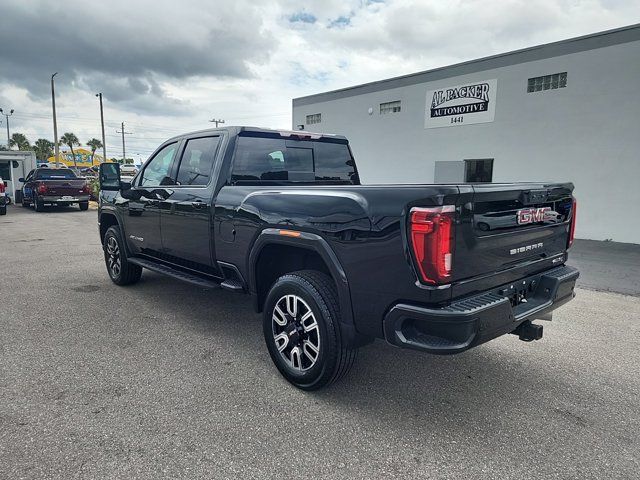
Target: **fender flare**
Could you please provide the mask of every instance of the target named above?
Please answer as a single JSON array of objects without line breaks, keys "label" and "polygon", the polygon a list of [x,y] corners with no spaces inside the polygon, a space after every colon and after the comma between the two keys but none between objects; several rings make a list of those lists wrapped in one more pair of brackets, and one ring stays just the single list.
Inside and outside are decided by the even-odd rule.
[{"label": "fender flare", "polygon": [[[318,254],[327,266],[336,284],[341,313],[341,322],[350,325],[354,325],[350,288],[346,274],[334,251],[325,239],[316,234],[299,231],[295,231],[295,236],[282,234],[281,229],[273,228],[268,228],[261,231],[254,243],[249,254],[249,270],[248,275],[249,289],[254,298],[256,310],[258,301],[256,275],[256,264],[262,250],[269,245],[286,245],[311,250]],[[292,233],[291,229],[286,231]]]},{"label": "fender flare", "polygon": [[[116,210],[112,208],[103,208],[99,211],[98,222],[99,230],[100,232],[101,220],[103,215],[107,215],[115,217],[118,226],[122,234],[123,238],[124,245],[126,250],[127,257],[131,256],[131,252],[127,241],[125,237],[125,233],[122,221]],[[104,238],[100,237],[101,245]]]}]

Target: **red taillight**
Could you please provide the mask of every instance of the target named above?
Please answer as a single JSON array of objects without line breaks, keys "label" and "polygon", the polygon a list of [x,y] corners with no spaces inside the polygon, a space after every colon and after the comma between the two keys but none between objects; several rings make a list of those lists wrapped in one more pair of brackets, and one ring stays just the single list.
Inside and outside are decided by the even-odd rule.
[{"label": "red taillight", "polygon": [[0,193],[5,193],[5,185],[3,181],[0,181]]},{"label": "red taillight", "polygon": [[576,221],[577,207],[577,201],[574,197],[573,199],[571,213],[571,217],[572,215],[570,226],[568,243],[567,248],[571,247],[572,246],[574,242],[575,232]]},{"label": "red taillight", "polygon": [[85,184],[82,189],[82,192],[88,194],[92,193],[91,192],[90,186],[87,184]]},{"label": "red taillight", "polygon": [[425,208],[419,207],[412,208],[410,212],[410,230],[411,244],[417,265],[422,279],[425,283],[436,284],[446,283],[451,276],[452,268],[454,242],[453,241],[455,206],[449,205],[447,206]]},{"label": "red taillight", "polygon": [[47,185],[43,183],[40,183],[37,188],[38,193],[41,194],[46,194],[48,190]]}]

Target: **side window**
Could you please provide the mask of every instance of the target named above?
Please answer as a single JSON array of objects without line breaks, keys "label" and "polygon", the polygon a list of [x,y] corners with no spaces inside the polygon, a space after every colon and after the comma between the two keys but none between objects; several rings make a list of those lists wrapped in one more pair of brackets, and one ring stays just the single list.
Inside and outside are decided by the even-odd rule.
[{"label": "side window", "polygon": [[187,141],[181,160],[177,176],[177,184],[185,186],[190,185],[202,186],[208,184],[210,179],[220,137],[206,137],[202,138],[191,139]]},{"label": "side window", "polygon": [[172,160],[177,148],[177,142],[166,146],[157,153],[145,167],[142,174],[140,182],[140,186],[160,186],[168,183],[172,184],[173,183],[169,177],[169,172]]}]

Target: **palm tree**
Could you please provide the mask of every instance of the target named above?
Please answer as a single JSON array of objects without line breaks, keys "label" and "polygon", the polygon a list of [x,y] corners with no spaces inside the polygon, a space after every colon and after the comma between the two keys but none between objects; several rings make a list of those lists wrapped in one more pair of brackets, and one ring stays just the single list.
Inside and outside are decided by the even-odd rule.
[{"label": "palm tree", "polygon": [[39,138],[34,144],[36,154],[36,158],[42,160],[46,160],[53,155],[54,143],[44,138]]},{"label": "palm tree", "polygon": [[77,164],[75,154],[73,147],[76,146],[81,146],[81,145],[76,135],[70,132],[63,135],[60,139],[60,144],[66,145],[70,148],[72,155],[74,164],[74,168],[77,168]]},{"label": "palm tree", "polygon": [[91,158],[91,162],[93,167],[94,162],[94,158],[96,150],[100,148],[103,148],[103,145],[101,141],[95,138],[93,138],[87,142],[86,145],[90,147],[92,153]]},{"label": "palm tree", "polygon": [[9,141],[9,147],[16,147],[20,150],[24,151],[31,150],[31,146],[26,136],[20,133],[13,133]]}]

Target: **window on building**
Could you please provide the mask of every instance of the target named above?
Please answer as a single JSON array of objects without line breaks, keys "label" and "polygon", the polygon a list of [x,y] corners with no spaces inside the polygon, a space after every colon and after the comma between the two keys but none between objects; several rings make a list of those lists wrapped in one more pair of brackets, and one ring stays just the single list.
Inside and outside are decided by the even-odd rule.
[{"label": "window on building", "polygon": [[380,103],[380,114],[397,113],[401,111],[401,101],[393,101],[391,102]]},{"label": "window on building", "polygon": [[321,116],[320,112],[315,114],[307,115],[306,118],[306,124],[309,125],[321,123]]},{"label": "window on building", "polygon": [[552,74],[528,79],[527,88],[528,93],[536,92],[553,89],[563,88],[567,86],[567,72]]},{"label": "window on building", "polygon": [[190,185],[204,186],[209,183],[216,152],[219,141],[219,137],[202,137],[204,138],[189,139],[186,144],[179,168],[177,178],[177,184],[185,186]]},{"label": "window on building", "polygon": [[10,181],[11,179],[11,166],[10,162],[0,162],[0,178],[1,178],[5,181]]},{"label": "window on building", "polygon": [[465,160],[465,182],[470,183],[488,183],[492,182],[493,162],[494,159],[472,159],[468,160]]},{"label": "window on building", "polygon": [[283,139],[247,136],[240,136],[237,142],[231,181],[236,184],[286,184],[294,182],[338,184],[352,184],[357,183],[357,175],[354,162],[347,144],[321,141],[291,141]]}]

